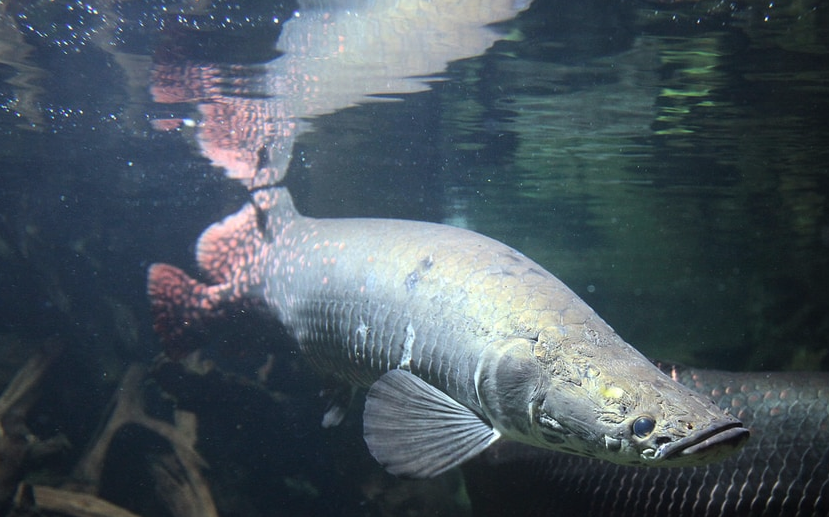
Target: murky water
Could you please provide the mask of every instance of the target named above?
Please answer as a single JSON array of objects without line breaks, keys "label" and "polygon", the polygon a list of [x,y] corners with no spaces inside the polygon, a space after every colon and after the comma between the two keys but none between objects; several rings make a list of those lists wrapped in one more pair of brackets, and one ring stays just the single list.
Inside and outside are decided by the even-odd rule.
[{"label": "murky water", "polygon": [[[285,176],[301,212],[318,217],[375,216],[439,221],[471,228],[514,246],[563,279],[627,339],[648,355],[719,369],[829,369],[829,208],[829,10],[818,2],[538,2],[525,7],[508,1],[490,10],[465,7],[390,16],[388,2],[362,2],[327,18],[301,6],[269,2],[35,1],[0,3],[0,330],[5,348],[2,369],[6,380],[38,342],[57,339],[72,352],[72,371],[87,387],[61,401],[68,409],[95,392],[103,401],[128,362],[148,360],[161,351],[152,332],[145,295],[146,266],[158,260],[194,268],[193,246],[199,232],[246,201],[245,186]],[[89,425],[68,426],[65,413],[48,406],[34,427],[45,434],[63,432],[79,451],[97,424],[90,408]],[[299,501],[311,498],[322,482],[296,475],[287,488]],[[315,394],[320,386],[306,378],[297,382]],[[507,18],[491,29],[480,29],[481,22]],[[232,335],[219,338],[238,349]],[[256,344],[268,338],[253,330]]]}]

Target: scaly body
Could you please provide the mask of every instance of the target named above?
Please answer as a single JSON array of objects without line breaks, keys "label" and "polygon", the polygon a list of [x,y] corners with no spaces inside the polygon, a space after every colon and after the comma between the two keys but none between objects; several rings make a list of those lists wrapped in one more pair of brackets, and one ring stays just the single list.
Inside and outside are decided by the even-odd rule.
[{"label": "scaly body", "polygon": [[[198,245],[199,263],[214,285],[199,284],[172,266],[156,265],[150,271],[149,289],[156,317],[156,328],[174,345],[180,329],[218,311],[227,302],[261,299],[295,336],[302,352],[321,374],[356,387],[370,387],[364,417],[366,441],[375,457],[395,474],[430,477],[477,454],[500,437],[544,447],[629,464],[694,464],[717,460],[741,445],[749,434],[737,420],[658,371],[552,274],[508,246],[470,231],[437,224],[377,219],[311,219],[297,214],[286,190],[278,188],[257,192],[253,203],[204,232]],[[345,398],[336,401],[325,422],[338,423]]]}]

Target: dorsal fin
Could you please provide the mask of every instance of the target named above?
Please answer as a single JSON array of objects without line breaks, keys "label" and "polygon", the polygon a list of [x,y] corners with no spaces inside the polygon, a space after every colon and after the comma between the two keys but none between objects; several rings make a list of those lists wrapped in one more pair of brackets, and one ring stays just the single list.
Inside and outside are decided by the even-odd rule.
[{"label": "dorsal fin", "polygon": [[251,203],[256,213],[257,225],[262,235],[266,236],[266,240],[270,241],[279,229],[290,221],[299,216],[287,187],[270,187],[254,189],[250,191]]},{"label": "dorsal fin", "polygon": [[251,201],[260,209],[265,212],[275,212],[293,217],[297,214],[291,195],[286,187],[274,186],[269,186],[250,190]]},{"label": "dorsal fin", "polygon": [[254,267],[254,250],[260,249],[263,244],[271,242],[279,228],[298,216],[289,193],[285,187],[270,187],[251,191],[251,202],[243,207],[237,212],[228,216],[220,222],[215,223],[202,233],[196,247],[197,261],[201,270],[207,277],[210,283],[240,283],[233,280],[233,273],[243,264],[247,267]]},{"label": "dorsal fin", "polygon": [[269,236],[267,218],[267,212],[260,207],[255,201],[251,194],[251,205],[255,211],[256,219],[256,224],[259,231],[261,235],[265,240],[269,242],[272,240]]}]

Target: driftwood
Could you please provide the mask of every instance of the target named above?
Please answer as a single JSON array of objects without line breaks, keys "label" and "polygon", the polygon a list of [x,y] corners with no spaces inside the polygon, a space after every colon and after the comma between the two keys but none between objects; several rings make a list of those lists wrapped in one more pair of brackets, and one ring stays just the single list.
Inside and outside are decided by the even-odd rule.
[{"label": "driftwood", "polygon": [[112,408],[108,421],[94,441],[92,446],[74,470],[72,478],[75,490],[95,494],[99,491],[105,458],[115,434],[126,425],[135,424],[152,431],[167,441],[172,447],[171,453],[158,456],[152,466],[152,472],[156,482],[156,493],[175,517],[209,517],[218,515],[208,486],[200,471],[208,466],[194,449],[196,438],[196,418],[192,413],[177,411],[174,424],[150,417],[144,412],[143,385],[147,367],[135,363],[127,369],[113,397]]},{"label": "driftwood", "polygon": [[99,497],[105,460],[115,435],[127,425],[138,425],[151,431],[170,444],[170,452],[154,455],[150,469],[155,485],[156,496],[169,513],[177,517],[209,517],[218,515],[207,483],[201,472],[208,466],[195,450],[197,421],[193,413],[176,411],[173,423],[149,417],[144,410],[145,366],[134,364],[126,370],[113,396],[107,420],[93,439],[89,448],[74,468],[69,481],[59,488],[23,482],[27,462],[34,457],[66,449],[67,443],[60,437],[40,441],[26,426],[26,415],[39,397],[43,379],[61,351],[60,345],[50,344],[31,357],[16,374],[0,397],[0,503],[10,504],[9,516],[63,515],[73,517],[137,517],[133,513]]},{"label": "driftwood", "polygon": [[63,448],[59,438],[42,442],[30,432],[25,422],[26,414],[39,397],[41,382],[47,370],[61,351],[61,346],[56,342],[48,343],[24,364],[12,379],[0,397],[0,502],[9,500],[22,476],[25,463],[34,455],[48,454],[51,450]]},{"label": "driftwood", "polygon": [[[294,514],[335,514],[343,508],[371,508],[375,515],[421,514],[440,515],[465,515],[465,505],[458,502],[463,485],[458,474],[427,482],[406,483],[384,474],[366,453],[347,449],[340,460],[329,453],[341,450],[337,443],[360,443],[345,435],[356,430],[351,426],[330,434],[316,424],[324,403],[315,404],[314,392],[299,396],[291,391],[270,390],[267,381],[293,371],[293,367],[267,353],[249,363],[257,380],[226,371],[196,352],[181,362],[158,361],[152,369],[140,364],[129,365],[102,412],[99,428],[89,433],[88,446],[72,464],[56,471],[45,461],[31,462],[32,457],[60,450],[64,461],[68,458],[66,438],[40,439],[26,427],[26,419],[35,422],[39,392],[62,387],[42,382],[51,377],[49,366],[65,366],[65,361],[56,362],[60,349],[43,349],[23,366],[0,398],[0,473],[6,497],[0,503],[0,517],[133,517],[163,514],[179,517],[218,517],[217,498],[230,513],[265,515],[256,498],[263,491],[274,490]],[[238,451],[255,450],[279,464],[258,488],[248,493],[244,476],[258,463],[243,452],[238,459],[216,455],[222,468],[212,472],[212,488],[205,477],[207,463],[196,449],[197,437],[203,440],[204,454],[217,454],[215,427],[226,412],[241,432],[229,438],[228,447]],[[325,474],[315,478],[313,463],[322,461],[341,474],[350,488],[342,493],[333,492]],[[281,427],[286,434],[269,444],[269,430]],[[303,374],[293,380],[305,387]],[[205,428],[198,429],[197,413]],[[176,400],[174,411],[168,397]],[[305,445],[319,443],[318,449]],[[252,449],[244,448],[249,439]]]},{"label": "driftwood", "polygon": [[95,496],[76,492],[43,486],[36,486],[21,482],[14,499],[14,515],[37,515],[43,511],[77,517],[139,517],[135,514],[123,509]]}]

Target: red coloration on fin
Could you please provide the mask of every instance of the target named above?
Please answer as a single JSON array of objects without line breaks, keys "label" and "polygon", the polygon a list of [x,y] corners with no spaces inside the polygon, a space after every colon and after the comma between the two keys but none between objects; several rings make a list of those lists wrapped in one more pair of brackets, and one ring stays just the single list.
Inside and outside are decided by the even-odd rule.
[{"label": "red coloration on fin", "polygon": [[249,203],[234,214],[228,216],[222,221],[212,225],[202,233],[197,244],[197,260],[201,270],[213,283],[231,283],[236,287],[234,294],[238,297],[244,296],[250,287],[261,284],[263,271],[261,248],[269,242],[271,236],[296,214],[289,193],[283,188],[274,188],[255,192],[252,197],[256,207]]},{"label": "red coloration on fin", "polygon": [[148,271],[148,292],[151,302],[155,331],[160,336],[169,356],[180,357],[193,349],[195,344],[190,343],[194,331],[201,330],[207,320],[223,317],[230,305],[256,305],[259,300],[256,296],[266,273],[267,247],[274,232],[296,214],[289,195],[282,187],[254,192],[253,199],[257,206],[248,203],[237,212],[212,225],[200,236],[197,246],[197,260],[201,270],[208,280],[207,284],[198,282],[176,267],[164,264],[153,264]]},{"label": "red coloration on fin", "polygon": [[153,264],[148,271],[148,286],[147,290],[151,303],[151,308],[154,320],[154,330],[161,338],[167,354],[174,358],[180,358],[192,349],[189,341],[190,333],[202,328],[206,320],[224,314],[220,306],[226,297],[227,285],[209,286],[198,282],[176,267],[165,264]]},{"label": "red coloration on fin", "polygon": [[196,251],[197,261],[202,272],[213,282],[217,283],[238,282],[238,276],[241,270],[254,265],[263,237],[260,230],[257,226],[257,218],[256,211],[252,205],[247,204],[236,213],[228,216],[222,221],[212,225],[204,231],[198,240]]}]

